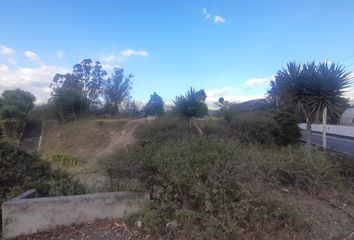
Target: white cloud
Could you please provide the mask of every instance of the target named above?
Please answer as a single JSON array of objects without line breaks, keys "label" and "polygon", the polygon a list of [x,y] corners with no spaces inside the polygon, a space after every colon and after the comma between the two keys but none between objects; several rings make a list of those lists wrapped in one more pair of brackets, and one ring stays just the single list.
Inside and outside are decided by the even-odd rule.
[{"label": "white cloud", "polygon": [[206,8],[203,8],[202,11],[203,14],[206,19],[209,19],[211,16],[208,12]]},{"label": "white cloud", "polygon": [[226,21],[223,17],[219,16],[214,16],[214,23],[219,24],[225,23]]},{"label": "white cloud", "polygon": [[122,50],[121,55],[125,57],[134,56],[144,56],[144,57],[149,55],[150,54],[146,51],[142,50],[137,50],[137,51],[132,49],[128,49],[123,51]]},{"label": "white cloud", "polygon": [[215,109],[219,108],[215,105],[215,101],[216,103],[220,97],[222,97],[227,101],[240,103],[238,102],[243,102],[255,99],[259,99],[264,98],[264,94],[256,94],[250,95],[246,93],[241,93],[236,89],[227,86],[219,89],[215,89],[207,90],[206,91],[207,98],[206,101],[207,104],[210,109]]},{"label": "white cloud", "polygon": [[351,87],[347,89],[344,94],[344,97],[349,98],[350,103],[353,104],[354,104],[354,87]]},{"label": "white cloud", "polygon": [[24,51],[24,55],[31,61],[36,63],[40,63],[40,57],[34,52],[30,51],[26,51],[25,53]]},{"label": "white cloud", "polygon": [[0,63],[0,92],[5,90],[19,88],[32,93],[36,96],[36,103],[45,103],[50,96],[50,92],[49,85],[52,81],[53,78],[56,73],[66,73],[70,70],[62,67],[47,65],[42,65],[38,67],[31,68],[25,67],[21,67],[13,69],[10,68],[6,65]]},{"label": "white cloud", "polygon": [[149,52],[144,50],[140,50],[126,49],[117,54],[112,54],[105,56],[101,57],[101,59],[103,62],[110,63],[117,61],[122,61],[127,58],[129,57],[136,56],[146,57],[149,56]]},{"label": "white cloud", "polygon": [[207,97],[210,98],[215,98],[215,97],[217,98],[225,96],[230,94],[234,92],[234,90],[230,87],[226,87],[219,89],[207,90],[206,93]]},{"label": "white cloud", "polygon": [[14,55],[15,51],[15,50],[3,45],[0,45],[0,54],[2,55],[9,56]]},{"label": "white cloud", "polygon": [[262,87],[269,86],[270,81],[273,80],[274,80],[274,76],[270,76],[272,77],[260,78],[253,78],[246,81],[245,84],[246,87]]},{"label": "white cloud", "polygon": [[225,23],[227,21],[221,16],[217,15],[213,16],[208,12],[206,8],[203,8],[202,11],[202,13],[205,19],[210,20],[212,20],[214,23],[219,24]]},{"label": "white cloud", "polygon": [[62,50],[58,50],[57,53],[57,57],[61,59],[63,59],[65,56],[65,52]]}]

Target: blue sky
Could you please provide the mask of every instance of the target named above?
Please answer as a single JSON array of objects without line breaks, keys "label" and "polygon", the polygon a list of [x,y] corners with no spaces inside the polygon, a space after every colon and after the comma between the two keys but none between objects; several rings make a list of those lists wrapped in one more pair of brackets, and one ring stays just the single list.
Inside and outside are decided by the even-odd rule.
[{"label": "blue sky", "polygon": [[[124,67],[125,71],[135,74],[132,95],[135,100],[146,101],[155,90],[167,101],[182,93],[191,86],[205,89],[211,103],[221,96],[233,101],[242,101],[263,96],[273,75],[290,61],[324,61],[339,62],[346,66],[348,70],[354,71],[354,0],[299,0],[295,1],[273,0],[254,1],[222,0],[189,0],[169,1],[165,0],[93,1],[78,1],[0,0],[0,91],[16,87],[31,91],[37,96],[39,102],[45,102],[49,95],[48,87],[54,74],[58,72],[63,73],[69,71],[74,64],[86,57],[101,61],[108,72],[112,71],[114,66]],[[347,93],[354,97],[354,89]]]}]

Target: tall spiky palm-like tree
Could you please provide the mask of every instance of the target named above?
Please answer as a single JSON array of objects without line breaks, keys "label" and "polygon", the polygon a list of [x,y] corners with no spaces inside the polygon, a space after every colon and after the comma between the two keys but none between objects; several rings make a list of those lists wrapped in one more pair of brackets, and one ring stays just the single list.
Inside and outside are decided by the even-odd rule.
[{"label": "tall spiky palm-like tree", "polygon": [[277,84],[280,100],[283,105],[296,111],[299,112],[305,116],[306,120],[307,143],[311,144],[311,126],[316,116],[317,115],[327,111],[327,109],[332,112],[337,112],[343,101],[343,94],[350,85],[352,77],[351,73],[346,71],[344,67],[336,64],[320,63],[316,65],[315,62],[304,64],[293,62],[288,64],[286,70],[285,68],[278,72],[275,78]]},{"label": "tall spiky palm-like tree", "polygon": [[177,96],[174,101],[173,100],[175,106],[173,108],[174,112],[179,115],[184,117],[187,119],[189,119],[193,117],[202,117],[206,115],[208,111],[207,105],[205,104],[206,96],[205,91],[202,89],[198,91],[197,92],[194,88],[190,88],[186,93],[185,95]]}]

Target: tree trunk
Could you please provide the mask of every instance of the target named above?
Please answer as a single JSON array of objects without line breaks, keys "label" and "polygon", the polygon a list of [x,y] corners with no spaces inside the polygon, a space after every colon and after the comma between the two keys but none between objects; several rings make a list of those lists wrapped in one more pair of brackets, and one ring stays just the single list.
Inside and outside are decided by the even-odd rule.
[{"label": "tree trunk", "polygon": [[312,138],[312,133],[311,128],[312,122],[308,119],[307,118],[306,127],[306,131],[307,137],[306,142],[308,146],[310,146],[312,141],[311,142]]},{"label": "tree trunk", "polygon": [[327,144],[326,138],[327,130],[327,107],[324,107],[323,114],[323,121],[322,119],[323,127],[323,149],[326,150]]}]

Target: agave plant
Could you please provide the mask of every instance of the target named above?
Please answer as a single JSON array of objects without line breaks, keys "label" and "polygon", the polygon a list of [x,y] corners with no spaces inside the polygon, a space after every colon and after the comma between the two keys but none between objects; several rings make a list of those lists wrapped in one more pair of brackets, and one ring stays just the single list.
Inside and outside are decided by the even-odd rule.
[{"label": "agave plant", "polygon": [[280,71],[276,75],[275,80],[280,99],[283,105],[296,111],[299,112],[305,116],[307,125],[306,129],[307,133],[307,143],[311,144],[311,126],[314,121],[314,119],[326,109],[332,112],[338,112],[344,101],[343,94],[350,85],[352,78],[352,74],[346,71],[344,67],[336,64],[320,63],[316,65],[315,62],[304,64],[293,62],[287,65],[287,68]]},{"label": "agave plant", "polygon": [[193,117],[202,117],[206,115],[208,111],[207,105],[205,103],[206,95],[203,89],[197,91],[193,88],[191,87],[186,93],[185,95],[177,96],[174,101],[173,100],[175,106],[173,107],[173,111],[178,115],[182,116],[188,119],[189,119]]}]

